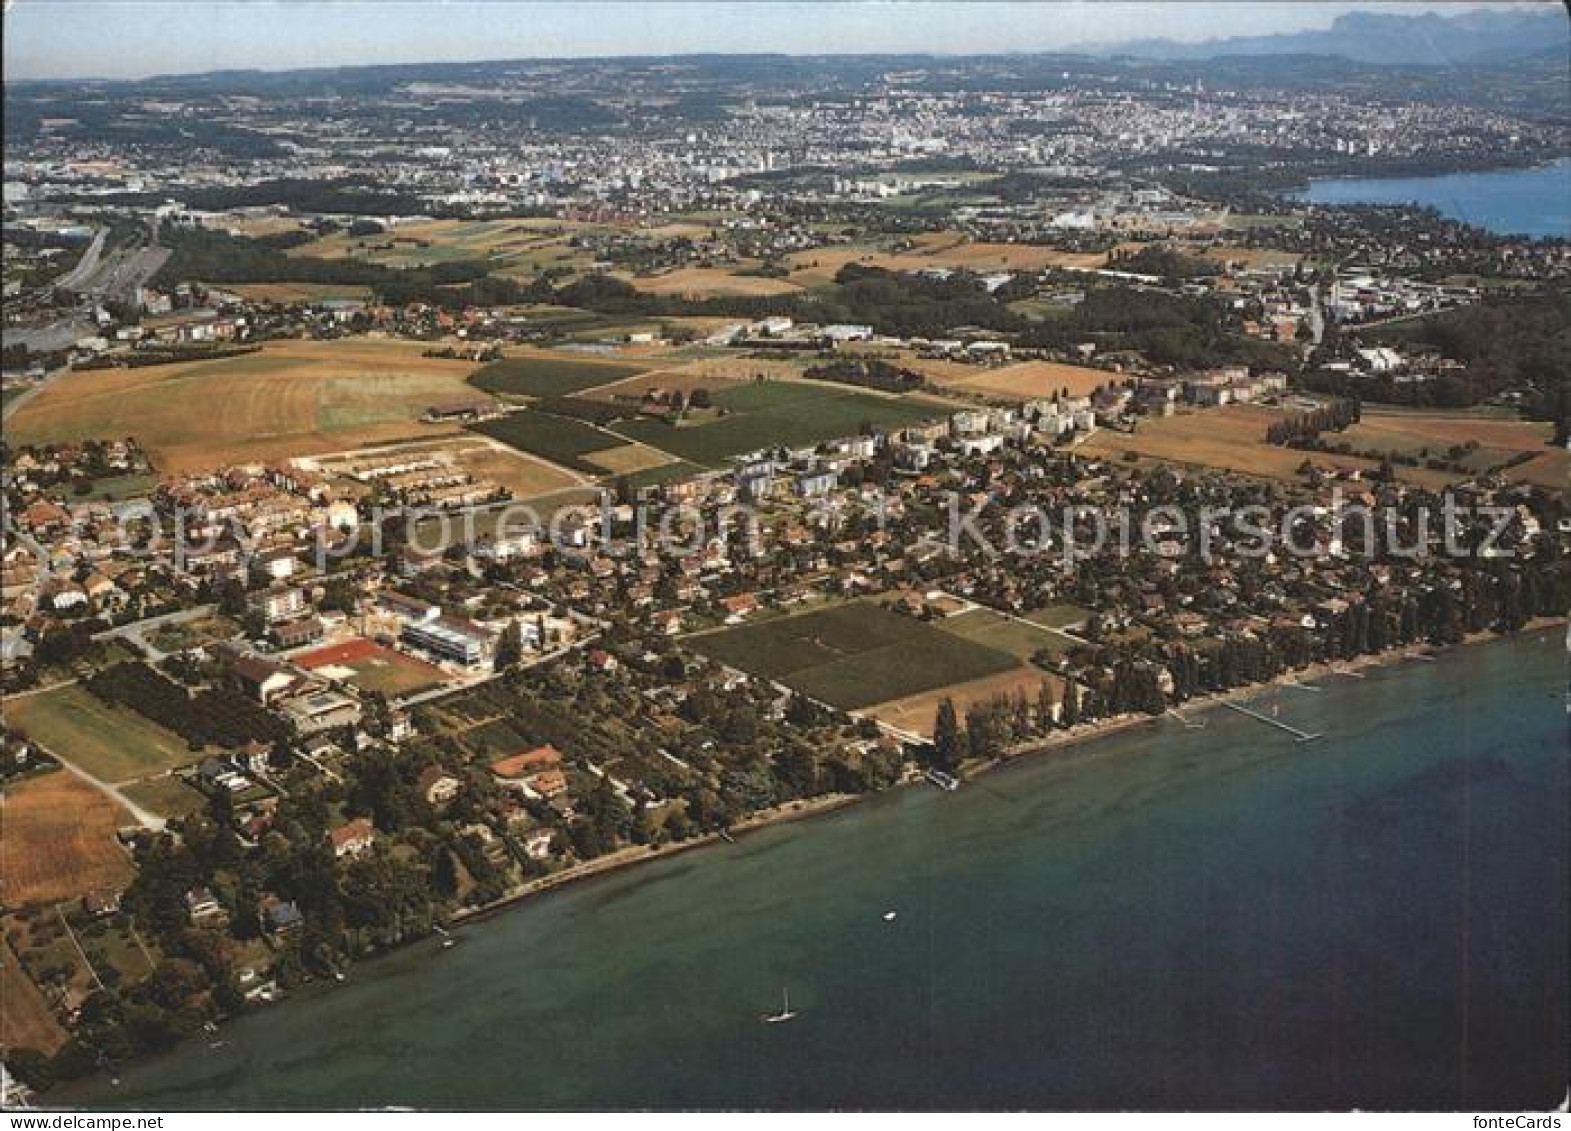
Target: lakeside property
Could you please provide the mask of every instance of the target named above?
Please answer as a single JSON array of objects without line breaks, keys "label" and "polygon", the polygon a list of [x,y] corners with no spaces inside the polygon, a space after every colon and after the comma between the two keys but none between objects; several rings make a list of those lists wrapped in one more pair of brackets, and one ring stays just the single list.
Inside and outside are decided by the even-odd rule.
[{"label": "lakeside property", "polygon": [[[452,952],[418,946],[356,971],[348,983],[235,1024],[220,1051],[192,1047],[129,1070],[118,1090],[73,1094],[77,1100],[169,1109],[255,1104],[279,1107],[478,1104],[511,1107],[765,1104],[772,1107],[949,1105],[982,1096],[998,1106],[1176,1102],[1221,1108],[1551,1105],[1563,1059],[1565,903],[1550,874],[1567,848],[1555,798],[1564,794],[1558,634],[1538,633],[1379,668],[1313,692],[1279,687],[1261,703],[1328,737],[1306,748],[1230,712],[1209,712],[1202,731],[1170,719],[1076,748],[1089,757],[1021,760],[951,795],[927,788],[897,791],[815,823],[810,836],[780,828],[573,887],[466,931]],[[1464,912],[1475,925],[1523,905],[1545,908],[1540,931],[1475,930],[1464,990],[1454,978],[1454,945]],[[755,1016],[786,983],[811,1040],[777,1042]],[[506,1030],[534,1034],[533,1072],[491,1071],[513,1054],[484,1034]],[[1380,1018],[1423,999],[1441,1023],[1393,1032]],[[1464,837],[1471,843],[1472,905],[1458,909],[1453,861]],[[393,1077],[369,1068],[387,1041],[406,1049],[408,1070]],[[943,1047],[955,1068],[928,1073],[924,1050]],[[1314,971],[1341,970],[1340,993],[1331,996]],[[627,979],[652,1009],[625,1009]],[[676,1054],[652,1060],[640,1052],[657,1038]],[[1108,1025],[1109,985],[1113,1004],[1131,1023]],[[700,912],[720,899],[729,909],[723,921]],[[1456,1024],[1463,991],[1471,1002],[1465,1031]],[[366,1044],[366,1020],[383,1036]]]}]

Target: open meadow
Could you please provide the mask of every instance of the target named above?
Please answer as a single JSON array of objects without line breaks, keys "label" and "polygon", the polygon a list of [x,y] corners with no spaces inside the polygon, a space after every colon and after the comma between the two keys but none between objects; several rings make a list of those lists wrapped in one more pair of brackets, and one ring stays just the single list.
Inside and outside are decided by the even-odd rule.
[{"label": "open meadow", "polygon": [[1119,379],[1118,375],[1100,369],[1048,361],[1030,361],[997,367],[948,364],[953,368],[929,371],[920,360],[914,365],[941,388],[971,392],[1004,399],[1022,401],[1047,398],[1066,392],[1071,396],[1085,396]]},{"label": "open meadow", "polygon": [[59,768],[6,787],[0,810],[0,902],[11,907],[78,897],[94,889],[119,890],[128,882],[133,872],[131,861],[115,837],[119,827],[131,818],[99,790],[63,769]]},{"label": "open meadow", "polygon": [[234,463],[272,460],[430,434],[453,433],[457,426],[422,424],[419,418],[431,404],[476,400],[477,391],[464,380],[475,367],[468,361],[422,357],[425,343],[362,338],[327,341],[287,341],[267,344],[255,352],[235,357],[138,368],[69,372],[49,384],[6,423],[11,443],[38,443],[136,437],[162,474],[194,472]]},{"label": "open meadow", "polygon": [[6,706],[6,723],[21,731],[55,755],[105,782],[124,782],[194,763],[204,757],[201,751],[191,751],[182,739],[127,709],[107,704],[77,684],[12,699]]},{"label": "open meadow", "polygon": [[762,297],[794,293],[802,289],[801,285],[787,279],[746,273],[748,268],[756,265],[739,265],[733,268],[705,267],[682,267],[650,275],[619,274],[622,278],[642,293],[658,295],[674,295],[698,299],[723,296]]}]

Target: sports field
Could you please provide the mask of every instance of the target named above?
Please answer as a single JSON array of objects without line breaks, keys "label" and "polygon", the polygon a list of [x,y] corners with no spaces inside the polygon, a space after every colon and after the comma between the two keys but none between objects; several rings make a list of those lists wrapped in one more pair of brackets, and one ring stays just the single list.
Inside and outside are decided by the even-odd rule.
[{"label": "sports field", "polygon": [[855,602],[759,623],[699,634],[685,639],[689,647],[735,668],[779,682],[842,709],[854,710],[1009,671],[1019,666],[1019,660],[1005,652],[952,635],[928,623],[883,608],[871,602]]},{"label": "sports field", "polygon": [[129,815],[99,791],[66,770],[54,770],[6,788],[0,816],[0,902],[13,906],[78,897],[94,889],[120,890],[134,872],[130,860],[115,838],[117,828],[130,821]]},{"label": "sports field", "polygon": [[430,404],[475,400],[479,394],[464,380],[475,367],[468,361],[424,358],[425,343],[361,338],[330,341],[289,341],[266,344],[260,351],[232,358],[121,370],[73,372],[62,375],[29,401],[7,423],[8,439],[17,444],[136,437],[162,473],[197,472],[228,464],[271,460],[456,430],[456,425],[424,425],[419,418]]},{"label": "sports field", "polygon": [[292,661],[305,669],[319,672],[325,676],[343,679],[363,691],[379,693],[391,699],[433,687],[446,681],[447,676],[437,667],[365,639],[356,639],[294,655]]},{"label": "sports field", "polygon": [[876,395],[823,384],[769,382],[728,387],[713,393],[713,402],[725,412],[700,423],[676,425],[649,418],[619,422],[615,430],[690,462],[706,466],[719,466],[734,456],[774,445],[793,447],[811,445],[834,438],[859,434],[865,427],[890,431],[936,417],[942,411],[917,399]]},{"label": "sports field", "polygon": [[200,761],[204,754],[189,750],[184,740],[128,710],[106,704],[77,684],[12,699],[6,706],[6,722],[63,759],[105,782],[123,782]]}]

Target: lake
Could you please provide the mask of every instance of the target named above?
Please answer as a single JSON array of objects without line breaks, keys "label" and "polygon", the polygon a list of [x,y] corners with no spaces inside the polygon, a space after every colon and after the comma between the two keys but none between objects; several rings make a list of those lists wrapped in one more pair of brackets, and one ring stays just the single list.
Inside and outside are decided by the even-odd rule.
[{"label": "lake", "polygon": [[1318,204],[1420,204],[1434,207],[1444,215],[1498,234],[1571,238],[1571,158],[1543,166],[1435,176],[1385,179],[1332,179],[1312,181],[1306,190],[1293,194],[1293,199]]},{"label": "lake", "polygon": [[[1567,978],[1571,779],[1561,634],[1543,633],[1323,680],[1320,689],[1273,688],[1250,705],[1325,738],[1306,744],[1227,708],[1205,711],[1201,730],[1164,719],[1048,757],[1022,759],[951,794],[924,787],[895,790],[859,806],[577,884],[464,929],[454,950],[421,944],[356,969],[348,981],[226,1025],[222,1049],[195,1042],[129,1070],[118,1090],[103,1083],[50,1099],[158,1109],[419,1107],[428,1109],[621,1108],[1528,1109],[1562,1101],[1571,1030]],[[799,1017],[787,1025],[760,1024],[787,987]]]}]

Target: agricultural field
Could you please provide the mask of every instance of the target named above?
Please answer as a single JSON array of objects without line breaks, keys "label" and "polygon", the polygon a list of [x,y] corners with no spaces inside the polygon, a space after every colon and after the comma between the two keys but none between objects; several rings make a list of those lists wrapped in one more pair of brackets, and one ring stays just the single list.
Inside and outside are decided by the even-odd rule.
[{"label": "agricultural field", "polygon": [[740,264],[738,269],[694,267],[683,267],[648,276],[622,273],[621,277],[642,293],[658,295],[676,295],[698,299],[723,296],[762,297],[794,293],[802,289],[800,285],[787,279],[741,273]]},{"label": "agricultural field", "polygon": [[471,383],[485,392],[500,396],[537,398],[565,396],[593,387],[615,383],[643,374],[649,367],[641,364],[587,359],[541,354],[506,358],[486,365],[471,376]]},{"label": "agricultural field", "polygon": [[358,638],[292,656],[293,663],[328,678],[345,680],[364,692],[374,692],[393,699],[442,684],[449,678],[439,668],[369,640]]},{"label": "agricultural field", "polygon": [[1069,252],[1037,245],[978,242],[969,242],[954,233],[934,233],[920,239],[916,248],[901,254],[857,246],[818,248],[795,253],[785,258],[790,270],[788,280],[804,287],[823,286],[833,282],[839,269],[850,262],[897,272],[939,267],[984,273],[1002,271],[1035,272],[1051,267],[1066,269],[1094,270],[1106,265],[1105,254]]},{"label": "agricultural field", "polygon": [[577,420],[545,414],[526,409],[472,425],[474,430],[522,452],[536,456],[585,475],[595,476],[605,471],[585,457],[623,446],[617,436]]},{"label": "agricultural field", "polygon": [[7,423],[8,439],[15,444],[136,437],[162,474],[181,474],[242,462],[261,462],[431,434],[453,433],[458,426],[421,424],[420,417],[431,404],[475,399],[475,390],[464,381],[475,366],[465,361],[422,357],[424,343],[364,338],[329,341],[282,341],[242,356],[121,370],[78,371],[64,374],[21,407]]},{"label": "agricultural field", "polygon": [[[1251,405],[1230,405],[1215,409],[1183,411],[1171,417],[1143,419],[1134,433],[1098,430],[1075,449],[1081,454],[1120,461],[1130,452],[1145,460],[1228,470],[1264,478],[1292,481],[1299,480],[1298,470],[1307,460],[1317,466],[1372,471],[1378,467],[1378,460],[1298,450],[1266,443],[1264,437],[1267,426],[1285,415],[1277,409]],[[1397,467],[1398,478],[1432,487],[1443,487],[1456,481],[1458,476],[1421,469]]]},{"label": "agricultural field", "polygon": [[1067,389],[1070,396],[1084,396],[1118,379],[1118,375],[1096,368],[1045,361],[1030,361],[999,367],[956,365],[957,369],[965,370],[965,374],[934,375],[931,379],[942,387],[1020,401],[1052,397]]},{"label": "agricultural field", "polygon": [[687,397],[700,388],[710,393],[763,378],[800,378],[802,366],[785,361],[728,357],[698,359],[646,370],[634,376],[586,390],[583,395],[591,399],[610,401],[639,401],[648,393],[670,394],[678,391]]},{"label": "agricultural field", "polygon": [[1048,684],[1055,702],[1062,699],[1063,679],[1027,664],[1021,664],[1004,672],[872,706],[867,712],[884,724],[926,739],[931,739],[938,709],[943,700],[950,699],[961,719],[972,704],[989,702],[1002,694],[1013,699],[1018,692],[1034,705],[1043,683]]},{"label": "agricultural field", "polygon": [[726,411],[703,422],[678,425],[647,418],[618,423],[616,430],[694,464],[720,466],[732,457],[773,445],[803,446],[858,433],[865,426],[880,429],[896,429],[934,418],[941,410],[914,398],[882,396],[827,384],[768,382],[730,387],[712,394],[715,406]]},{"label": "agricultural field", "polygon": [[71,685],[12,699],[6,706],[6,723],[23,732],[57,756],[105,782],[124,782],[194,763],[204,757],[200,751],[191,751],[181,738],[134,713],[105,703],[79,685]]},{"label": "agricultural field", "polygon": [[50,1056],[66,1043],[68,1036],[55,1018],[38,988],[22,968],[8,941],[0,943],[0,1048],[8,1050],[29,1048]]},{"label": "agricultural field", "polygon": [[78,897],[94,889],[120,890],[134,872],[129,858],[116,839],[117,829],[131,818],[103,793],[64,769],[58,769],[7,787],[0,811],[0,902],[13,906]]},{"label": "agricultural field", "polygon": [[1483,473],[1524,453],[1533,453],[1533,458],[1501,472],[1506,477],[1564,491],[1571,473],[1571,452],[1551,446],[1552,426],[1546,422],[1486,418],[1474,415],[1459,415],[1372,411],[1366,408],[1361,421],[1339,435],[1358,450],[1381,451],[1397,456],[1454,460],[1474,473]]},{"label": "agricultural field", "polygon": [[1018,666],[1016,658],[996,649],[962,639],[928,623],[883,608],[871,602],[858,602],[687,637],[685,643],[696,651],[751,674],[778,681],[839,708],[852,711],[1005,672]]},{"label": "agricultural field", "polygon": [[324,258],[355,258],[393,268],[404,269],[458,261],[490,260],[497,274],[531,277],[550,266],[585,271],[593,260],[590,252],[569,246],[574,231],[584,227],[549,219],[517,219],[484,221],[439,220],[399,225],[387,231],[358,237],[341,231],[289,250],[293,256]]},{"label": "agricultural field", "polygon": [[228,284],[224,288],[252,301],[284,305],[316,303],[334,301],[369,301],[373,294],[369,287],[351,284],[334,284],[295,282]]}]

